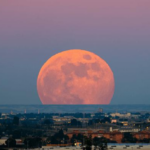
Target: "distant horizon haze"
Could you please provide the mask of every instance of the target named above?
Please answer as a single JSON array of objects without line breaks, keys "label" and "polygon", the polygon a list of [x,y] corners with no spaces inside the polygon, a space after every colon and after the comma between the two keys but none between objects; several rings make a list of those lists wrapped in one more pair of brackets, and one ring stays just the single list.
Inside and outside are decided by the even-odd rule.
[{"label": "distant horizon haze", "polygon": [[18,113],[36,113],[40,112],[41,113],[97,113],[100,108],[102,109],[104,113],[113,112],[125,113],[130,112],[145,112],[150,113],[150,109],[149,111],[150,105],[44,105],[40,104],[42,105],[0,105],[0,113],[11,113],[9,112]]}]

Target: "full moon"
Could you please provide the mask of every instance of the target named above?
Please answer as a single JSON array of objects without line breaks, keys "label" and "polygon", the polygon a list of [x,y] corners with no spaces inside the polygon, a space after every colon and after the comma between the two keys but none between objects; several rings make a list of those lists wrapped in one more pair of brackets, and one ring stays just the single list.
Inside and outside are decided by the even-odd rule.
[{"label": "full moon", "polygon": [[114,88],[115,86],[113,73],[111,69],[107,63],[101,58],[97,55],[91,52],[85,50],[73,49],[74,50],[69,50],[61,52],[49,58],[46,62],[42,67],[39,73],[37,80],[37,89],[40,99],[43,104],[108,104],[110,103],[114,93]]}]

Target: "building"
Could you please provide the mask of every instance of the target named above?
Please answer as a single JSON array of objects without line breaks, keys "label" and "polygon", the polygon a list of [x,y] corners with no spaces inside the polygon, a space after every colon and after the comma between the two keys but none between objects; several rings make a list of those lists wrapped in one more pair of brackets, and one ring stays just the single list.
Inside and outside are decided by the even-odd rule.
[{"label": "building", "polygon": [[122,127],[118,130],[122,133],[129,132],[134,133],[135,132],[139,132],[141,130],[139,128],[127,127],[129,126],[125,127]]},{"label": "building", "polygon": [[131,116],[131,113],[112,113],[110,115],[113,117],[128,118],[132,117]]},{"label": "building", "polygon": [[142,131],[140,132],[131,134],[134,136],[132,137],[134,137],[138,139],[138,140],[149,139],[150,139],[150,132],[148,131]]},{"label": "building", "polygon": [[121,143],[121,141],[123,137],[123,133],[117,131],[107,132],[106,132],[102,130],[96,130],[98,131],[94,130],[96,131],[88,130],[87,130],[83,132],[84,131],[75,130],[69,133],[67,133],[68,137],[71,139],[74,134],[77,134],[75,135],[79,134],[79,133],[84,135],[85,136],[91,136],[93,138],[97,137],[101,138],[99,137],[104,137],[112,141],[116,141],[117,143]]},{"label": "building", "polygon": [[117,119],[111,119],[111,123],[117,123]]}]

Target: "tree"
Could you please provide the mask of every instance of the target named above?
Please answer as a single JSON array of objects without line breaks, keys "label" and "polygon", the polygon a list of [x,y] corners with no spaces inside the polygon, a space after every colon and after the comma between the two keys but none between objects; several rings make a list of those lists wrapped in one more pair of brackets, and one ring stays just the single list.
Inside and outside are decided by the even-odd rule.
[{"label": "tree", "polygon": [[71,142],[74,146],[74,144],[77,139],[76,133],[75,135],[74,133],[71,139]]},{"label": "tree", "polygon": [[94,137],[93,140],[93,144],[95,148],[96,150],[97,148],[97,147],[99,144],[99,138],[98,137]]},{"label": "tree", "polygon": [[125,134],[124,132],[124,138],[123,136],[122,142],[125,143],[129,142],[130,143],[136,143],[137,141],[138,140],[134,137],[133,136],[130,132],[126,132]]},{"label": "tree", "polygon": [[25,146],[26,144],[26,148],[35,148],[43,146],[42,145],[42,139],[39,137],[35,137],[33,138],[26,138],[24,141]]},{"label": "tree", "polygon": [[145,138],[141,140],[138,142],[145,143],[150,143],[150,139],[149,138],[147,139]]},{"label": "tree", "polygon": [[72,138],[71,139],[71,144],[72,142],[74,146],[75,141],[77,141],[82,142],[83,140],[83,135],[81,134],[75,135],[77,134],[73,134]]},{"label": "tree", "polygon": [[13,136],[13,138],[17,139],[21,138],[21,130],[17,129],[19,130],[14,130],[12,134]]},{"label": "tree", "polygon": [[91,150],[92,148],[92,140],[91,136],[89,137],[84,137],[83,146],[83,150]]},{"label": "tree", "polygon": [[111,123],[111,119],[108,117],[104,117],[101,121],[103,123],[107,123],[105,122]]},{"label": "tree", "polygon": [[14,115],[13,122],[14,125],[19,125],[19,117],[15,116]]},{"label": "tree", "polygon": [[70,138],[66,135],[64,135],[62,128],[60,131],[52,136],[47,138],[47,142],[53,144],[62,144],[60,143],[64,144],[67,144],[67,142],[69,139]]},{"label": "tree", "polygon": [[108,139],[107,139],[103,137],[100,138],[96,137],[94,138],[93,139],[93,144],[95,147],[96,150],[99,146],[99,149],[101,150],[106,150],[107,149],[107,145]]},{"label": "tree", "polygon": [[95,122],[93,119],[91,120],[89,120],[88,123],[89,126],[93,125]]},{"label": "tree", "polygon": [[13,138],[8,138],[5,143],[6,143],[7,147],[15,147],[16,145],[16,140]]},{"label": "tree", "polygon": [[77,119],[72,119],[71,121],[71,125],[74,126],[81,126],[81,122],[76,120]]},{"label": "tree", "polygon": [[49,119],[45,119],[44,122],[44,124],[48,125],[53,124],[53,121]]},{"label": "tree", "polygon": [[88,125],[91,126],[98,123],[101,123],[101,120],[99,119],[92,119],[88,121]]}]

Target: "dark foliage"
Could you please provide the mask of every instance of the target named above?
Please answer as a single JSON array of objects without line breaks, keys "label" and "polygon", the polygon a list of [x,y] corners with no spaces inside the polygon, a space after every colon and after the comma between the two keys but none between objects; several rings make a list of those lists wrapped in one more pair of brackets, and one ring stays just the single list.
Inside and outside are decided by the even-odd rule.
[{"label": "dark foliage", "polygon": [[6,143],[7,147],[15,147],[16,145],[16,140],[13,138],[8,138],[5,143]]},{"label": "dark foliage", "polygon": [[14,115],[13,122],[14,125],[19,125],[19,117],[15,116]]}]

